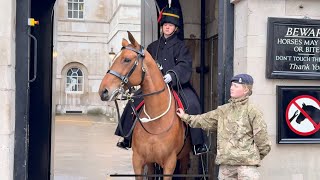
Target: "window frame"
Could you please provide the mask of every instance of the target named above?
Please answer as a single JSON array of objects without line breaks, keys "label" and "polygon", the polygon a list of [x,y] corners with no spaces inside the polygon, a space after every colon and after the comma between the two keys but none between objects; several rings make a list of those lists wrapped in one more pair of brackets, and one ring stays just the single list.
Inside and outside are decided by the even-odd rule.
[{"label": "window frame", "polygon": [[[83,70],[80,69],[82,68],[76,67],[71,67],[67,70],[66,74],[65,85],[65,93],[70,94],[83,94],[84,92],[85,77],[83,76],[85,76]],[[68,87],[71,83],[72,82],[68,83],[68,78],[72,79],[70,78],[75,77],[76,77],[76,81],[75,85],[77,86],[77,90],[76,91],[72,90],[68,90]],[[82,74],[82,76],[79,76],[78,72],[80,71]],[[77,76],[73,76],[72,74],[75,73],[77,73]],[[70,77],[68,74],[70,70],[71,72],[71,73]],[[73,69],[77,69],[77,72],[73,71]],[[79,85],[81,86],[81,90],[79,90]],[[79,83],[79,79],[81,79],[81,83]]]},{"label": "window frame", "polygon": [[[66,15],[67,13],[67,19],[74,20],[84,20],[84,13],[85,5],[84,7],[85,0],[67,0],[67,6],[66,6],[67,11]],[[78,8],[76,11],[74,8],[74,4],[78,3],[76,4],[78,4]],[[74,13],[75,12],[77,12],[78,17],[77,18],[75,18]],[[82,18],[79,17],[80,16],[80,12],[82,12]],[[71,4],[71,9],[69,9],[69,4]],[[71,17],[69,17],[69,12],[71,12]],[[82,3],[82,10],[80,10],[81,5]],[[81,1],[83,2],[80,2]]]}]

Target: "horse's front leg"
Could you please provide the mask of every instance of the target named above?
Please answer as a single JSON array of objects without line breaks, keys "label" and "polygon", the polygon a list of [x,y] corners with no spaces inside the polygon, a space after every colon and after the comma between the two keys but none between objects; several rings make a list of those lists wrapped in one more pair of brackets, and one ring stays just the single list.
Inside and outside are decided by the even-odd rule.
[{"label": "horse's front leg", "polygon": [[[133,152],[132,161],[135,175],[143,175],[144,174],[144,170],[145,162],[143,158],[137,154],[138,153]],[[137,180],[143,180],[143,176],[137,176],[136,179]]]},{"label": "horse's front leg", "polygon": [[[155,170],[154,167],[154,163],[147,163],[148,170],[147,175],[154,175],[155,173],[154,174]],[[148,177],[148,180],[152,180],[157,178],[152,177]]]},{"label": "horse's front leg", "polygon": [[[175,170],[177,159],[176,155],[173,155],[169,157],[169,159],[168,157],[164,163],[163,170],[163,174],[166,175],[173,175],[174,170]],[[169,176],[166,176],[162,179],[165,180],[170,180],[173,178]]]},{"label": "horse's front leg", "polygon": [[[179,173],[182,174],[186,175],[188,170],[189,162],[190,159],[189,154],[186,154],[185,156],[180,159],[180,162]],[[180,178],[183,179],[187,179],[185,178]]]}]

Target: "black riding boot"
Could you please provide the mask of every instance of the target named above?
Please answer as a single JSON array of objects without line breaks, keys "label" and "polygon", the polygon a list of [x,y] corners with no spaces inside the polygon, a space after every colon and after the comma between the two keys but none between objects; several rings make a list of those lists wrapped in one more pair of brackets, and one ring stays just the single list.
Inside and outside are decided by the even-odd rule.
[{"label": "black riding boot", "polygon": [[205,134],[203,130],[199,128],[190,128],[191,141],[193,146],[193,151],[195,155],[198,155],[203,154],[208,152],[208,148],[206,144],[205,143]]},{"label": "black riding boot", "polygon": [[123,141],[119,141],[117,144],[118,147],[121,148],[128,150],[130,147],[131,149],[131,140],[124,138]]}]

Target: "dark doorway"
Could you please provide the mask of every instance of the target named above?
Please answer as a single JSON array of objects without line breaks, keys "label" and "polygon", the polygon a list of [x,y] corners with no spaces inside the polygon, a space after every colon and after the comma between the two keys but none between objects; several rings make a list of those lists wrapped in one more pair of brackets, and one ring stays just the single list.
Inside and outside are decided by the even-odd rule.
[{"label": "dark doorway", "polygon": [[[17,0],[17,21],[16,30],[17,34],[16,41],[16,86],[17,90],[16,95],[16,116],[14,168],[14,179],[20,179],[45,180],[50,179],[51,137],[52,109],[52,49],[53,19],[53,7],[56,0]],[[28,26],[27,20],[30,16],[41,23],[33,27]]]}]

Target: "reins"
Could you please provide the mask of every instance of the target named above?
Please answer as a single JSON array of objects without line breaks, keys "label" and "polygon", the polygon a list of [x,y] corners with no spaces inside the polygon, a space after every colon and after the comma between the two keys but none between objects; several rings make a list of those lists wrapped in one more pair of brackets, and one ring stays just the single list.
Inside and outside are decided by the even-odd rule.
[{"label": "reins", "polygon": [[[154,118],[150,119],[150,117],[145,111],[145,115],[148,116],[149,119],[145,118],[140,119],[140,115],[142,111],[140,111],[138,112],[135,108],[133,102],[129,100],[130,105],[134,113],[135,117],[135,119],[131,128],[127,134],[125,136],[124,134],[121,122],[120,121],[120,115],[118,105],[116,99],[115,102],[116,106],[118,115],[119,129],[122,135],[127,138],[128,137],[130,137],[131,133],[132,133],[134,128],[137,121],[138,120],[144,130],[148,133],[154,135],[159,135],[164,133],[168,131],[172,128],[174,120],[174,118],[172,119],[169,127],[159,133],[153,133],[146,129],[146,127],[142,124],[145,122],[149,122],[160,118],[166,114],[170,109],[172,101],[172,98],[171,91],[168,85],[167,86],[167,87],[169,91],[170,100],[169,101],[169,105],[166,111],[160,115]],[[147,119],[147,121],[146,121],[142,119]]]},{"label": "reins", "polygon": [[[136,117],[135,120],[136,121],[134,121],[132,126],[128,133],[126,135],[124,134],[122,125],[120,121],[121,118],[120,117],[119,107],[117,101],[117,100],[114,101],[116,106],[117,111],[118,119],[119,130],[121,134],[122,134],[124,138],[126,138],[130,137],[132,133],[136,123],[137,119]],[[133,109],[133,112],[135,112],[135,109]],[[131,108],[133,107],[131,104]],[[140,116],[140,113],[139,114]]]},{"label": "reins", "polygon": [[153,118],[150,118],[150,117],[146,111],[145,108],[145,106],[143,106],[143,110],[145,114],[148,118],[145,118],[139,119],[140,121],[146,123],[144,122],[148,122],[153,121],[162,117],[163,116],[170,110],[172,98],[171,93],[171,91],[168,84],[167,83],[167,87],[169,92],[169,101],[168,108],[161,114]]}]

